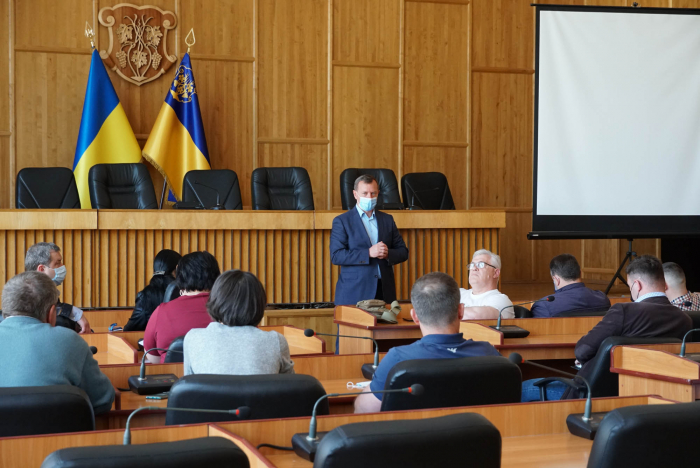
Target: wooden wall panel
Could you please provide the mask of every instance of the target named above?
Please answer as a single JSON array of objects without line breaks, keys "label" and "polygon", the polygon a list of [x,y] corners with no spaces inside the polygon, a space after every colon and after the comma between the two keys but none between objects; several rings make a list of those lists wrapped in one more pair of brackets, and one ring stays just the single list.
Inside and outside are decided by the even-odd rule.
[{"label": "wooden wall panel", "polygon": [[399,175],[398,158],[398,86],[399,73],[397,69],[387,68],[364,68],[335,66],[334,71],[333,119],[335,123],[333,130],[333,169],[331,177],[332,197],[332,209],[341,209],[339,178],[342,171],[349,167],[364,167],[389,168]]},{"label": "wooden wall panel", "polygon": [[534,61],[534,8],[530,6],[531,2],[526,0],[473,0],[473,7],[473,68],[506,68],[526,70],[532,70]]},{"label": "wooden wall panel", "polygon": [[186,51],[185,37],[191,28],[195,28],[196,44],[191,53],[193,59],[201,55],[234,58],[254,57],[253,33],[255,0],[199,0],[197,1],[181,1],[179,14],[180,18],[180,45],[182,52]]},{"label": "wooden wall panel", "polygon": [[677,8],[700,8],[700,0],[671,0],[672,2],[672,7]]},{"label": "wooden wall panel", "polygon": [[399,64],[400,20],[401,0],[333,0],[333,60],[347,62]]},{"label": "wooden wall panel", "polygon": [[468,99],[469,14],[467,5],[435,3],[421,3],[407,2],[405,8],[404,129],[404,141],[412,142],[467,143]]},{"label": "wooden wall panel", "polygon": [[[533,242],[534,251],[533,260],[533,280],[545,282],[551,280],[551,276],[549,272],[549,263],[552,258],[563,253],[567,253],[575,256],[580,263],[582,259],[581,255],[582,249],[581,240],[572,239],[574,240],[544,240]],[[531,217],[530,213],[527,215]]]},{"label": "wooden wall panel", "polygon": [[93,22],[93,0],[63,0],[59,2],[52,0],[34,0],[28,1],[14,0],[15,12],[15,39],[17,48],[38,49],[60,49],[67,52],[75,53],[77,48],[86,54],[90,54],[90,44],[83,35],[86,21]]},{"label": "wooden wall panel", "polygon": [[[10,39],[9,34],[4,33],[0,33],[0,135],[9,136],[10,126],[10,86],[9,88],[11,70],[9,61]],[[10,0],[0,0],[0,31],[8,31],[10,24]],[[0,187],[0,207],[6,207],[2,205],[4,192]],[[5,155],[6,159],[10,155]],[[2,174],[9,173],[3,171]]]},{"label": "wooden wall panel", "polygon": [[436,147],[405,147],[404,152],[402,174],[417,172],[429,172],[434,171],[441,172],[446,175],[452,196],[457,210],[467,209],[466,189],[466,185],[464,181],[467,169],[467,148]]},{"label": "wooden wall panel", "polygon": [[532,242],[526,239],[526,235],[531,229],[531,212],[508,212],[506,215],[506,228],[501,230],[502,241],[500,254],[502,258],[502,282],[509,282],[526,280],[530,280],[532,276],[533,261],[532,256]]},{"label": "wooden wall panel", "polygon": [[0,208],[10,208],[10,203],[11,181],[13,177],[9,166],[10,160],[10,135],[5,136],[0,136]]},{"label": "wooden wall panel", "polygon": [[258,23],[259,50],[258,59],[259,70],[258,139],[277,138],[299,138],[328,139],[327,123],[328,57],[328,9],[327,0],[260,0]]}]

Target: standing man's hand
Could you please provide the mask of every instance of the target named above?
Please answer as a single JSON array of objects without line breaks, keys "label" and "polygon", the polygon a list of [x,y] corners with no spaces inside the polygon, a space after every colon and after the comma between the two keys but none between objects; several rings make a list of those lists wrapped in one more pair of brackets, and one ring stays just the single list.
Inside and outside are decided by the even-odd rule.
[{"label": "standing man's hand", "polygon": [[388,247],[381,241],[371,247],[369,253],[370,257],[373,258],[385,259],[388,255]]},{"label": "standing man's hand", "polygon": [[89,322],[88,321],[85,317],[84,314],[77,322],[80,327],[79,335],[80,334],[87,334],[92,333]]}]

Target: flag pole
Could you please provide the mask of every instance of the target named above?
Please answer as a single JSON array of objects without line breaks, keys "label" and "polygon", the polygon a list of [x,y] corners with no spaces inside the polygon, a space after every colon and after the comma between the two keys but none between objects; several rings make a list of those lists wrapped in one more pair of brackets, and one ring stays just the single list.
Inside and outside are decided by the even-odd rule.
[{"label": "flag pole", "polygon": [[159,209],[161,209],[163,208],[164,200],[167,186],[167,182],[164,178],[164,181],[161,195]]}]

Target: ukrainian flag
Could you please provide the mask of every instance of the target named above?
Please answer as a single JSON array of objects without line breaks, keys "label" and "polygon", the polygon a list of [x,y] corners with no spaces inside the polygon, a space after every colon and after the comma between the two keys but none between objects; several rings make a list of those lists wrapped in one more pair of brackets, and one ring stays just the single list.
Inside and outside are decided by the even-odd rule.
[{"label": "ukrainian flag", "polygon": [[183,180],[186,173],[191,170],[210,169],[209,156],[189,54],[188,52],[183,58],[176,72],[175,78],[167,95],[143,151],[143,157],[159,170],[164,177],[172,193],[178,201],[182,200]]},{"label": "ukrainian flag", "polygon": [[73,168],[82,208],[91,209],[88,181],[88,174],[91,167],[96,164],[105,163],[138,163],[141,159],[141,151],[126,115],[100,57],[97,51],[93,49],[91,64]]}]

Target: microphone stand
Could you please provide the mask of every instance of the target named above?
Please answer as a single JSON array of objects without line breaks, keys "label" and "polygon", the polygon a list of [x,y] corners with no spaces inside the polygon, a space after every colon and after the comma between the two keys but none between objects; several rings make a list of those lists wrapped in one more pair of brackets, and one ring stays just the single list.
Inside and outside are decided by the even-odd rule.
[{"label": "microphone stand", "polygon": [[694,355],[686,356],[686,341],[689,335],[694,332],[700,331],[700,328],[690,329],[684,336],[682,342],[680,350],[679,357],[689,359],[700,363],[700,355]]},{"label": "microphone stand", "polygon": [[159,350],[184,354],[183,351],[160,348],[152,348],[145,351],[141,363],[139,376],[131,376],[128,380],[128,384],[131,391],[140,395],[146,395],[167,392],[178,379],[177,375],[171,374],[163,374],[151,375],[149,381],[146,376],[146,356],[152,351]]},{"label": "microphone stand", "polygon": [[322,336],[342,337],[351,338],[357,338],[361,339],[372,340],[374,344],[374,359],[372,364],[363,364],[361,368],[362,373],[364,378],[372,380],[374,372],[378,366],[379,360],[379,348],[378,344],[376,340],[370,337],[364,337],[345,335],[326,334],[322,333],[317,333],[312,329],[306,329],[304,332],[305,336],[312,337],[317,335]]},{"label": "microphone stand", "polygon": [[524,338],[529,336],[530,332],[520,327],[513,325],[501,326],[502,318],[502,312],[509,308],[514,308],[515,306],[519,306],[541,302],[553,302],[556,298],[551,295],[543,299],[516,304],[509,305],[503,308],[499,311],[497,325],[495,326],[488,326],[491,328],[501,332],[504,338]]},{"label": "microphone stand", "polygon": [[[419,205],[415,205],[416,194],[420,193],[424,193],[433,191],[438,190],[441,188],[439,187],[433,187],[433,188],[418,190],[412,190],[411,204],[408,209],[411,210],[422,210],[424,209],[422,205],[422,203]],[[419,198],[419,202],[420,204],[420,200]]]},{"label": "microphone stand", "polygon": [[217,196],[216,205],[212,207],[211,207],[207,209],[216,210],[225,210],[225,208],[220,202],[220,195],[218,190],[208,185],[202,183],[198,181],[195,181],[195,184],[209,189],[215,192]]}]

